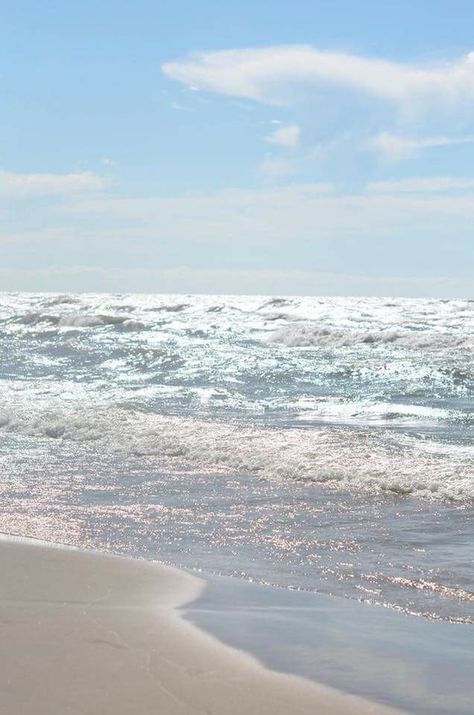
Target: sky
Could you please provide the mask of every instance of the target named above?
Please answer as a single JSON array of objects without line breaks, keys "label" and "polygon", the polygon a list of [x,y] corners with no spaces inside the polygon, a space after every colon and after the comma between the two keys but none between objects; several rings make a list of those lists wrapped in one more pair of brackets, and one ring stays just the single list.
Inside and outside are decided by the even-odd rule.
[{"label": "sky", "polygon": [[246,0],[128,1],[0,0],[0,290],[349,295],[474,298],[474,3],[470,0],[401,0],[395,4],[371,0]]}]

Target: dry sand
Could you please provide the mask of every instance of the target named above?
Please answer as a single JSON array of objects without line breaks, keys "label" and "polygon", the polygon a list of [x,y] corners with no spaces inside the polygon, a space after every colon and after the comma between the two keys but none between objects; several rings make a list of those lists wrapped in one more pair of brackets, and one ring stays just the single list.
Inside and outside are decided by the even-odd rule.
[{"label": "dry sand", "polygon": [[308,682],[298,677],[271,672],[248,655],[228,647],[185,621],[176,609],[196,597],[203,587],[203,582],[179,570],[148,562],[2,539],[0,543],[0,622],[1,628],[0,673],[0,714],[5,715],[221,715],[291,715],[317,713],[324,715],[388,715],[397,711]]}]

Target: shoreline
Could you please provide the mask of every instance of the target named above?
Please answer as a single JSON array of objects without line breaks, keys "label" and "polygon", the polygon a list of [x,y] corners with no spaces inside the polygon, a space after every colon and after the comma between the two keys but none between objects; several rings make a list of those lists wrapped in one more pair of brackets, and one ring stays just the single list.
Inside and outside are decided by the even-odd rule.
[{"label": "shoreline", "polygon": [[4,577],[0,584],[0,613],[5,645],[0,656],[0,709],[10,715],[100,715],[147,715],[158,711],[171,715],[183,715],[206,712],[227,715],[245,712],[266,714],[323,712],[327,715],[394,715],[401,711],[315,683],[300,676],[271,671],[249,654],[226,645],[183,618],[180,612],[203,594],[205,583],[197,577],[178,569],[153,562],[92,552],[26,539],[7,536],[0,539],[0,566]]}]

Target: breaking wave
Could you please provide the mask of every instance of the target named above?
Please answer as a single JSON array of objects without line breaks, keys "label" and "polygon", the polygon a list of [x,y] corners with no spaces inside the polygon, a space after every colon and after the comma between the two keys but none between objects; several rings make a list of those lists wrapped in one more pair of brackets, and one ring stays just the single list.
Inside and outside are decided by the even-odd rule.
[{"label": "breaking wave", "polygon": [[132,405],[76,411],[53,410],[32,412],[24,410],[11,415],[5,409],[0,414],[0,428],[7,432],[35,437],[82,442],[97,442],[110,451],[134,456],[149,456],[176,461],[183,467],[195,470],[224,470],[236,473],[246,473],[272,479],[286,479],[312,482],[351,489],[390,492],[395,494],[456,500],[474,499],[474,462],[465,450],[454,451],[432,442],[432,450],[418,449],[415,441],[395,442],[393,435],[330,429],[276,428],[162,415],[137,409]]},{"label": "breaking wave", "polygon": [[132,316],[128,315],[95,314],[73,313],[67,313],[62,315],[50,314],[52,313],[29,312],[16,319],[16,322],[29,326],[38,326],[43,325],[54,326],[60,328],[82,328],[112,326],[122,327],[126,329],[142,329],[145,325],[140,321],[135,320]]},{"label": "breaking wave", "polygon": [[408,349],[419,350],[437,350],[453,348],[474,349],[474,339],[473,335],[451,334],[444,332],[440,332],[416,330],[396,330],[392,329],[378,330],[344,330],[310,324],[286,327],[271,334],[267,337],[268,343],[279,343],[291,347],[348,347],[358,345],[366,345],[373,346],[390,344]]}]

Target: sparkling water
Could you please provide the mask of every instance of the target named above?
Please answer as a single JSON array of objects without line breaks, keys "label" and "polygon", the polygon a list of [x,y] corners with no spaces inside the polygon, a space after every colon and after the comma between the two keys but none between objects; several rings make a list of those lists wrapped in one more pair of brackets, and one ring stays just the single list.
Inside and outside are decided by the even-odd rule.
[{"label": "sparkling water", "polygon": [[3,294],[0,298],[0,462],[2,467],[0,530],[165,560],[173,563],[292,588],[321,591],[377,603],[429,617],[468,622],[474,620],[473,569],[474,437],[474,302],[367,298],[282,298],[216,296]]}]

